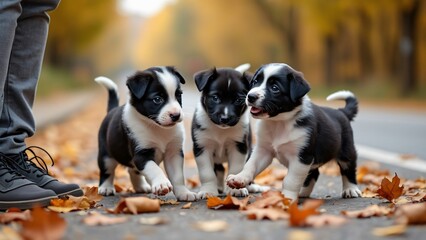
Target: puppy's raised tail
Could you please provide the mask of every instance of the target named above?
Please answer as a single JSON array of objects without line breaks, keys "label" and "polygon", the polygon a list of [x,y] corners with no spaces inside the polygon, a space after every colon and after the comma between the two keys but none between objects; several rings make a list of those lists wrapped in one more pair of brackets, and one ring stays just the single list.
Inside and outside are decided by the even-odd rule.
[{"label": "puppy's raised tail", "polygon": [[242,64],[235,68],[235,70],[241,73],[242,74],[250,69],[251,65],[248,63],[244,63],[246,64]]},{"label": "puppy's raised tail", "polygon": [[352,121],[358,112],[358,101],[353,93],[349,91],[339,91],[332,94],[327,97],[327,101],[336,100],[345,100],[346,104],[347,105],[343,108],[338,109],[340,110],[347,116],[350,121]]},{"label": "puppy's raised tail", "polygon": [[107,88],[108,92],[108,103],[107,110],[108,112],[119,105],[119,101],[118,88],[116,84],[110,79],[102,76],[95,78],[95,81],[101,85],[105,86]]}]

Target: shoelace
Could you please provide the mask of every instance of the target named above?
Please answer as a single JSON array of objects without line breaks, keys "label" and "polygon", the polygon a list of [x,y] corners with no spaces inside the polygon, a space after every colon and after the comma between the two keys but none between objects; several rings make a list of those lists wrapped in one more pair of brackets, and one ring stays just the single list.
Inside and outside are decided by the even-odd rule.
[{"label": "shoelace", "polygon": [[[20,161],[16,162],[18,161],[8,158],[9,162],[20,168],[20,169],[29,173],[33,172],[33,174],[37,173],[36,177],[41,177],[45,175],[49,175],[48,172],[48,166],[45,161],[42,157],[38,156],[34,150],[35,149],[43,151],[50,159],[52,163],[51,166],[55,165],[54,164],[53,158],[51,156],[46,150],[40,147],[36,146],[30,146],[25,149],[20,153],[19,154]],[[29,152],[31,154],[31,158],[29,158],[29,155],[25,152]],[[33,161],[37,162],[37,164],[36,165]]]},{"label": "shoelace", "polygon": [[[51,163],[51,167],[54,166],[54,161],[51,155],[44,149],[40,147],[36,146],[29,146],[31,147],[27,147],[21,154],[26,154],[27,157],[24,159],[36,168],[33,171],[33,173],[37,172],[37,170],[43,173],[42,174],[41,176],[37,175],[37,176],[41,177],[43,175],[49,175],[48,170],[48,166],[43,158],[37,155],[33,149],[37,149],[42,151],[49,157],[52,164]],[[25,153],[28,152],[27,151],[31,153],[32,157],[30,158],[28,158],[28,154]],[[38,166],[32,161],[34,160],[37,162]]]},{"label": "shoelace", "polygon": [[17,173],[10,168],[8,166],[4,161],[3,163],[3,159],[6,159],[6,161],[10,161],[8,160],[11,159],[2,153],[0,153],[0,177],[2,177],[6,175],[7,173],[9,176],[9,178],[5,178],[6,183],[7,182],[10,182],[17,179],[21,179],[25,178],[25,177]]}]

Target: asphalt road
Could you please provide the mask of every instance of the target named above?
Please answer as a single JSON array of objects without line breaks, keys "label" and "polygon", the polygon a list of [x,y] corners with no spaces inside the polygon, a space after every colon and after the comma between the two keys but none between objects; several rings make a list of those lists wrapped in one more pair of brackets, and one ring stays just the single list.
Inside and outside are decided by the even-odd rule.
[{"label": "asphalt road", "polygon": [[426,160],[426,111],[418,111],[399,109],[381,109],[377,107],[367,107],[363,108],[361,104],[359,113],[352,124],[356,143],[392,152],[403,154],[412,154],[421,159]]}]

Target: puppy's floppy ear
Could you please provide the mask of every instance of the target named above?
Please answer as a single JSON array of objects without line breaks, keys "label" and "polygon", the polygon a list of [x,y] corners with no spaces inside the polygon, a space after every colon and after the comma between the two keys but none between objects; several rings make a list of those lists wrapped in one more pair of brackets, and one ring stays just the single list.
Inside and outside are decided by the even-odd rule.
[{"label": "puppy's floppy ear", "polygon": [[183,76],[177,71],[175,67],[169,66],[166,67],[166,68],[175,75],[177,76],[181,84],[185,84],[185,80]]},{"label": "puppy's floppy ear", "polygon": [[244,72],[242,76],[242,79],[246,81],[245,82],[249,85],[253,77],[253,74],[249,72]]},{"label": "puppy's floppy ear", "polygon": [[217,77],[217,71],[215,67],[213,67],[213,69],[201,71],[194,74],[194,79],[197,87],[199,91],[201,91],[205,88],[209,81]]},{"label": "puppy's floppy ear", "polygon": [[310,87],[307,81],[303,78],[303,74],[299,72],[293,70],[288,73],[287,78],[289,82],[290,90],[290,97],[293,102],[296,102],[310,91]]},{"label": "puppy's floppy ear", "polygon": [[147,72],[138,72],[131,76],[129,77],[126,83],[126,84],[130,91],[136,98],[141,99],[144,95],[146,91],[148,84],[152,81],[153,77],[151,73]]}]

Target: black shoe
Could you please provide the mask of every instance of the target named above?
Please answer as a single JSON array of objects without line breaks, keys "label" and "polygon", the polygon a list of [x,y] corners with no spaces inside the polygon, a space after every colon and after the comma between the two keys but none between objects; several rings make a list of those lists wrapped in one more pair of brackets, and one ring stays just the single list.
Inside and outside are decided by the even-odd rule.
[{"label": "black shoe", "polygon": [[57,197],[57,195],[54,191],[46,189],[41,188],[34,183],[30,181],[23,176],[17,173],[11,169],[7,166],[4,159],[5,157],[0,153],[0,210],[6,210],[10,208],[28,209],[35,206],[39,206],[44,207],[49,205],[51,200]]},{"label": "black shoe", "polygon": [[[76,184],[69,184],[63,183],[52,177],[48,173],[47,166],[45,162],[41,157],[37,156],[33,149],[37,149],[41,150],[47,154],[51,160],[53,165],[53,160],[47,151],[39,147],[33,146],[27,148],[19,154],[12,155],[8,155],[9,166],[14,170],[25,177],[27,179],[37,184],[39,187],[52,190],[60,197],[67,195],[77,196],[83,196],[83,192],[81,188]],[[33,157],[29,158],[26,152],[30,152]],[[35,160],[40,166],[40,167],[35,164],[32,160]]]}]

